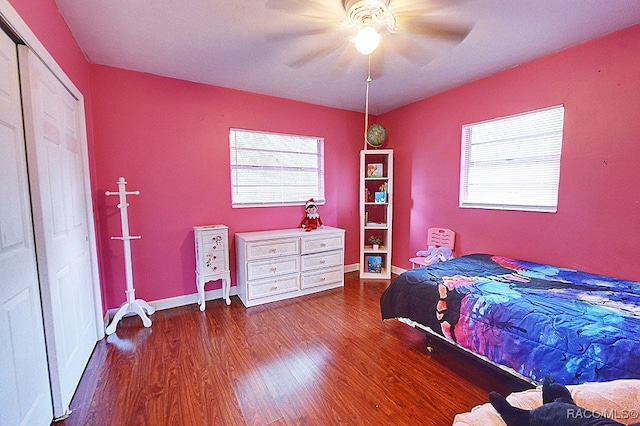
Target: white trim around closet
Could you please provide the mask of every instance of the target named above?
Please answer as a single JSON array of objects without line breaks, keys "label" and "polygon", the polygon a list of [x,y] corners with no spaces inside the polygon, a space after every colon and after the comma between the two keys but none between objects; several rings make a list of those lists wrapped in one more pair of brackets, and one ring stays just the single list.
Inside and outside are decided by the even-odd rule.
[{"label": "white trim around closet", "polygon": [[[38,56],[64,86],[83,106],[80,110],[82,127],[81,131],[86,135],[86,120],[84,104],[84,96],[69,78],[22,18],[7,0],[0,0],[0,20],[27,46]],[[91,253],[93,289],[94,294],[97,330],[98,339],[102,339],[105,335],[104,328],[105,324],[102,315],[103,311],[98,264],[97,245],[92,200],[92,192],[90,182],[85,180],[85,192],[87,203],[89,234]],[[82,146],[83,166],[85,175],[90,179],[90,175],[87,146]]]}]

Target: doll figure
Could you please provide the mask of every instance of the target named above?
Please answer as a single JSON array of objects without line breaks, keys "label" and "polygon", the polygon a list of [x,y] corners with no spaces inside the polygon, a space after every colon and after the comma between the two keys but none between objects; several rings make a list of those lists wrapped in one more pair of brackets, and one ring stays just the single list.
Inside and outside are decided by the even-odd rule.
[{"label": "doll figure", "polygon": [[305,211],[306,213],[299,226],[307,232],[320,227],[324,227],[321,219],[317,211],[317,206],[313,198],[310,198],[305,204]]}]

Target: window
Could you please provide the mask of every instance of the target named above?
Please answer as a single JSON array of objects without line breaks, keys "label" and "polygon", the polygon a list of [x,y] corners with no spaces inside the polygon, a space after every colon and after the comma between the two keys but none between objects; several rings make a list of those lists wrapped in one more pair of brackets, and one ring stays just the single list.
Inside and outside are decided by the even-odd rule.
[{"label": "window", "polygon": [[558,192],[564,111],[564,107],[561,105],[535,111],[463,126],[460,190],[460,207],[553,212],[557,210]]},{"label": "window", "polygon": [[302,205],[310,198],[314,198],[317,203],[324,203],[324,173],[323,138],[270,133],[237,129],[230,129],[230,142],[232,207],[248,207],[286,205]]}]

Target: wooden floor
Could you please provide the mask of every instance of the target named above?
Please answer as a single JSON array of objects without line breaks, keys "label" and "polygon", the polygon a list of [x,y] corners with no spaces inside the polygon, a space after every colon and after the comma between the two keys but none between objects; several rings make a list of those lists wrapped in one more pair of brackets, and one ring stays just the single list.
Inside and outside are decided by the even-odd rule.
[{"label": "wooden floor", "polygon": [[116,333],[98,343],[71,405],[72,415],[55,425],[431,425],[450,425],[454,416],[488,400],[488,392],[494,390],[504,393],[524,389],[526,385],[498,374],[440,344],[434,344],[434,353],[427,353],[423,333],[395,320],[381,321],[379,298],[390,281],[359,280],[357,273],[347,273],[345,287],[299,298],[246,309],[235,296],[230,307],[221,300],[209,301],[205,312],[200,312],[196,304],[154,313],[152,328],[143,328],[138,317],[124,318],[119,324]]}]

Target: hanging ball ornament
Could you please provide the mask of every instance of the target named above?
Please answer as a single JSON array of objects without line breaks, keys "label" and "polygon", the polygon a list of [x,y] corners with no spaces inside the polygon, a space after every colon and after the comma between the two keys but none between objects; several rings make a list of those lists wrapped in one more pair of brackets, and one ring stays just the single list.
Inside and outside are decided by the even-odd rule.
[{"label": "hanging ball ornament", "polygon": [[369,145],[375,148],[377,148],[383,145],[387,138],[387,131],[382,125],[378,124],[373,124],[368,127],[366,134],[366,140]]}]

